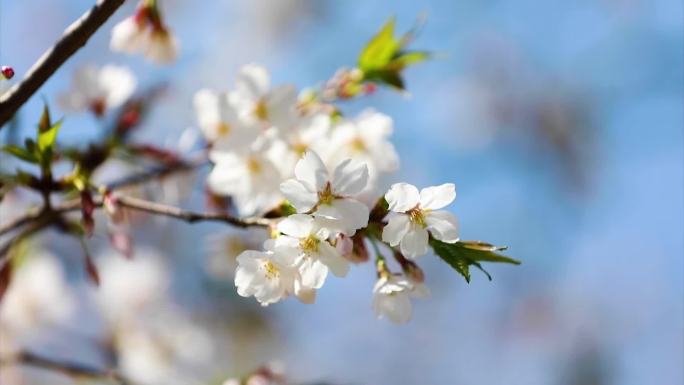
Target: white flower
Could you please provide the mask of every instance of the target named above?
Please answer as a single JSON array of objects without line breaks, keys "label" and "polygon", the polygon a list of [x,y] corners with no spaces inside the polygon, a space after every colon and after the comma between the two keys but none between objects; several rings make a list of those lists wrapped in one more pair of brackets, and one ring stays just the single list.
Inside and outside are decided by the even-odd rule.
[{"label": "white flower", "polygon": [[110,322],[115,323],[136,318],[143,310],[155,306],[164,300],[164,296],[169,284],[169,273],[163,264],[162,257],[150,249],[142,249],[136,250],[135,256],[130,259],[123,258],[118,254],[111,252],[99,258],[101,281],[100,287],[93,294],[103,314]]},{"label": "white flower", "polygon": [[337,146],[331,153],[331,161],[336,163],[343,159],[351,158],[367,163],[371,180],[375,180],[379,173],[393,172],[399,167],[399,158],[392,143],[387,140],[391,136],[393,129],[392,119],[387,115],[370,110],[362,112],[355,120],[342,122],[333,128],[330,142]]},{"label": "white flower", "polygon": [[147,30],[147,26],[143,19],[142,19],[134,15],[128,17],[113,27],[110,43],[110,48],[114,51],[122,52],[131,54],[139,52],[147,43],[148,35]]},{"label": "white flower", "polygon": [[178,53],[178,42],[175,35],[171,34],[168,29],[158,29],[152,28],[147,44],[143,51],[145,57],[158,64],[168,64],[172,63],[176,60]]},{"label": "white flower", "polygon": [[458,222],[454,215],[446,211],[433,211],[443,208],[454,200],[456,196],[454,185],[449,183],[438,186],[424,188],[419,192],[415,186],[405,183],[398,183],[391,186],[390,190],[385,194],[385,198],[389,205],[389,210],[395,214],[390,214],[388,224],[383,228],[382,240],[393,246],[400,245],[401,253],[408,258],[413,258],[428,253],[428,231],[435,239],[449,243],[454,243],[458,241]]},{"label": "white flower", "polygon": [[237,257],[238,266],[235,275],[235,284],[239,295],[245,297],[254,296],[261,305],[265,306],[275,303],[291,294],[295,294],[304,302],[313,301],[312,292],[302,288],[298,280],[299,276],[298,269],[294,266],[295,256],[289,253],[283,252],[278,248],[273,246],[272,242],[267,241],[265,245],[266,251],[246,250]]},{"label": "white flower", "polygon": [[411,298],[423,298],[429,296],[429,289],[423,284],[417,284],[412,282],[405,277],[394,275],[381,277],[376,283],[373,290],[373,308],[378,318],[386,317],[396,323],[404,323],[410,320],[412,312]]},{"label": "white flower", "polygon": [[238,113],[235,108],[232,95],[228,93],[218,93],[204,88],[196,93],[194,99],[194,104],[199,125],[207,141],[213,144],[213,149],[220,150],[236,150],[242,148],[248,148],[251,143],[256,139],[258,132],[255,128],[246,126],[238,116]]},{"label": "white flower", "polygon": [[338,277],[345,277],[349,270],[349,262],[328,241],[331,232],[322,225],[321,221],[309,215],[303,214],[294,214],[281,221],[277,226],[278,230],[284,234],[276,239],[276,247],[297,256],[295,262],[300,272],[302,286],[313,289],[318,289],[322,287],[327,276],[329,270]]},{"label": "white flower", "polygon": [[321,113],[308,116],[297,117],[297,121],[291,129],[285,130],[280,130],[274,127],[265,132],[272,140],[269,150],[269,156],[278,167],[284,177],[289,178],[293,176],[293,171],[297,162],[306,151],[312,150],[325,157],[331,142],[329,136],[331,124],[330,115]]},{"label": "white flower", "polygon": [[212,192],[221,195],[227,195],[232,197],[240,215],[246,216],[275,206],[282,198],[278,188],[281,178],[278,170],[271,160],[260,150],[256,148],[244,154],[240,154],[232,152],[211,152],[211,159],[216,163],[208,177],[207,183]]},{"label": "white flower", "polygon": [[296,90],[294,86],[288,85],[270,88],[270,80],[267,70],[262,66],[251,64],[242,67],[237,78],[235,94],[241,114],[252,122],[256,122],[266,127],[274,125],[282,129],[288,129],[294,124],[297,114],[296,108],[297,100]]},{"label": "white flower", "polygon": [[110,43],[110,48],[114,51],[132,54],[141,53],[148,59],[159,64],[167,64],[175,61],[178,53],[178,43],[176,38],[163,23],[160,17],[159,10],[147,5],[144,5],[139,7],[135,14],[127,18],[120,22],[113,28]]},{"label": "white flower", "polygon": [[30,255],[26,262],[19,267],[16,271],[0,308],[0,328],[5,328],[22,335],[26,334],[30,337],[38,328],[61,323],[67,321],[76,309],[75,298],[68,285],[61,265],[54,255],[45,253],[38,255]]},{"label": "white flower", "polygon": [[136,86],[136,80],[131,71],[125,67],[113,65],[107,65],[101,68],[90,66],[83,67],[75,71],[70,90],[60,95],[60,103],[65,109],[73,111],[82,111],[89,110],[98,116],[103,115],[108,109],[115,108],[123,104],[132,94]]},{"label": "white flower", "polygon": [[294,171],[296,179],[288,179],[280,185],[281,191],[299,213],[305,213],[313,210],[313,215],[323,219],[327,222],[327,226],[334,232],[342,232],[348,235],[353,235],[357,229],[367,226],[369,213],[369,209],[366,205],[350,197],[360,193],[366,187],[368,179],[368,170],[365,164],[355,163],[348,159],[339,164],[335,169],[331,178],[328,170],[315,152],[309,150],[297,163]]}]

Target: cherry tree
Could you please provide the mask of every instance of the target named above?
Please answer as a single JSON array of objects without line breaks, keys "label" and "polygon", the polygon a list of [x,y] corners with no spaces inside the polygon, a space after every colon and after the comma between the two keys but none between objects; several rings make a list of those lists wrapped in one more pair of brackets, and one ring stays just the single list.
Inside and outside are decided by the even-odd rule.
[{"label": "cherry tree", "polygon": [[[116,303],[105,312],[109,324],[131,329],[141,308],[157,308],[164,281],[155,262],[130,271],[120,262],[133,256],[132,234],[138,224],[130,218],[141,213],[193,223],[215,221],[227,226],[257,231],[257,236],[244,234],[229,273],[238,294],[270,307],[290,297],[312,305],[328,279],[349,276],[353,265],[365,265],[377,273],[376,286],[367,288],[376,316],[399,324],[411,320],[412,300],[429,297],[429,283],[418,263],[427,258],[439,258],[469,282],[471,266],[487,274],[482,263],[521,263],[500,253],[506,247],[460,239],[458,219],[445,208],[456,200],[454,181],[422,188],[391,179],[400,166],[400,158],[391,141],[394,128],[392,117],[369,107],[355,117],[345,113],[344,101],[370,96],[379,86],[405,93],[404,70],[431,58],[431,52],[411,49],[415,31],[396,36],[394,19],[390,19],[360,52],[355,66],[342,68],[320,84],[301,90],[290,84],[273,85],[266,67],[248,62],[239,71],[231,89],[198,89],[192,97],[199,137],[199,151],[189,152],[180,145],[175,150],[134,140],[132,133],[143,129],[146,112],[157,99],[157,89],[139,91],[134,73],[124,66],[105,64],[79,68],[73,75],[71,86],[53,100],[47,99],[34,137],[26,138],[22,145],[5,145],[2,149],[17,161],[17,168],[0,168],[0,200],[16,200],[16,191],[27,190],[40,194],[40,205],[23,208],[0,222],[0,295],[9,327],[24,329],[37,319],[26,312],[27,306],[42,307],[50,320],[57,320],[76,300],[65,291],[66,280],[53,255],[41,262],[22,262],[21,250],[27,241],[52,228],[82,244],[83,271],[108,303]],[[70,27],[24,76],[0,96],[0,129],[8,126],[19,109],[103,24],[125,1],[101,0]],[[172,65],[183,49],[165,19],[158,0],[141,0],[134,13],[116,24],[111,32],[110,49],[123,54],[140,55],[156,65]],[[98,368],[45,357],[20,349],[7,360],[43,367],[70,374],[112,379],[121,383],[153,383],[158,377],[137,374],[135,357],[110,368]],[[209,204],[206,211],[189,211],[160,197],[139,197],[134,189],[179,174],[184,184],[195,183],[205,186]],[[107,126],[102,139],[83,146],[69,147],[59,142],[60,127],[70,124],[68,116],[55,121],[49,106],[56,102],[71,114],[92,114]],[[109,183],[99,183],[94,175],[122,156],[151,166],[145,172],[121,175]],[[92,259],[87,245],[96,225],[106,227],[112,249],[123,256]],[[268,364],[240,379],[228,379],[225,384],[286,382],[281,370]],[[127,292],[125,287],[112,287],[107,278],[119,274],[140,282],[144,289]],[[22,277],[33,270],[50,297],[41,297],[34,281]],[[10,66],[2,66],[2,80],[9,83],[15,72]],[[195,180],[191,175],[201,168],[209,168],[207,180]],[[170,316],[169,322],[191,330],[188,320]],[[122,333],[120,340],[146,338],[132,332]],[[388,180],[394,182],[388,190],[381,186]]]}]

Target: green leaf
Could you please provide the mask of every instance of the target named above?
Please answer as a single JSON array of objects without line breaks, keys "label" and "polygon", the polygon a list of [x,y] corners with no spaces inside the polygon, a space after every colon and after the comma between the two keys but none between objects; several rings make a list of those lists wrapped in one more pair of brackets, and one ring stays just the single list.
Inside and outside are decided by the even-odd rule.
[{"label": "green leaf", "polygon": [[62,124],[62,120],[60,120],[46,130],[44,131],[39,131],[38,138],[38,149],[42,152],[53,147],[57,137],[57,134]]},{"label": "green leaf", "polygon": [[31,163],[38,163],[38,160],[35,154],[24,148],[14,145],[7,145],[1,148],[3,149],[1,150],[17,158],[25,161]]},{"label": "green leaf", "polygon": [[424,61],[428,60],[432,56],[430,52],[424,51],[407,51],[405,52],[401,52],[389,63],[387,67],[397,71],[399,71],[411,65],[417,64]]},{"label": "green leaf", "polygon": [[381,71],[372,71],[365,74],[366,80],[376,81],[395,88],[401,90],[405,89],[403,80],[400,75],[398,71],[383,70]]},{"label": "green leaf", "polygon": [[463,241],[450,244],[431,238],[429,242],[436,254],[451,266],[469,282],[471,277],[469,267],[473,265],[487,275],[488,279],[492,279],[488,272],[484,269],[480,263],[481,261],[514,264],[519,265],[520,261],[502,255],[495,252],[506,248],[498,247],[479,241]]},{"label": "green leaf", "polygon": [[391,60],[400,48],[401,44],[399,40],[394,37],[394,32],[396,20],[393,16],[367,44],[360,54],[358,61],[359,68],[365,73],[371,71],[384,68]]}]

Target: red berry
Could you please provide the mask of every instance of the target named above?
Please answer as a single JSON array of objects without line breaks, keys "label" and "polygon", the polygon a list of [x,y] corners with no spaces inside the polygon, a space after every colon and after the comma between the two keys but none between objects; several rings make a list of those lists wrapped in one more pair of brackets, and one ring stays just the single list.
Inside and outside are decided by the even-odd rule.
[{"label": "red berry", "polygon": [[7,79],[11,79],[14,75],[14,71],[12,67],[6,66],[1,66],[0,69],[0,73]]}]

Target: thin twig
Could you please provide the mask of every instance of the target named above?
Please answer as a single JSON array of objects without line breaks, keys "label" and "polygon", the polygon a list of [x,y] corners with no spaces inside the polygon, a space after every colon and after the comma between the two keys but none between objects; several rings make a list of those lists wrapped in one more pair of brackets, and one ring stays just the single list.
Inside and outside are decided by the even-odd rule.
[{"label": "thin twig", "polygon": [[273,219],[255,217],[245,218],[239,218],[224,214],[196,212],[182,209],[177,207],[132,197],[121,196],[117,197],[117,201],[120,205],[134,210],[146,212],[153,214],[170,217],[192,223],[206,221],[223,222],[240,228],[255,227],[265,227],[273,223]]},{"label": "thin twig", "polygon": [[28,352],[21,352],[6,358],[0,359],[0,366],[10,365],[14,364],[30,366],[49,370],[59,372],[72,377],[86,377],[96,379],[108,379],[113,380],[122,385],[133,385],[132,382],[119,373],[111,369],[101,369],[82,364],[57,360],[40,356],[36,354]]},{"label": "thin twig", "polygon": [[109,18],[122,4],[125,0],[99,0],[95,5],[67,28],[60,39],[41,56],[28,71],[22,81],[0,96],[0,131],[3,126],[36,91],[53,75],[55,71],[79,49],[85,45],[88,40]]}]

